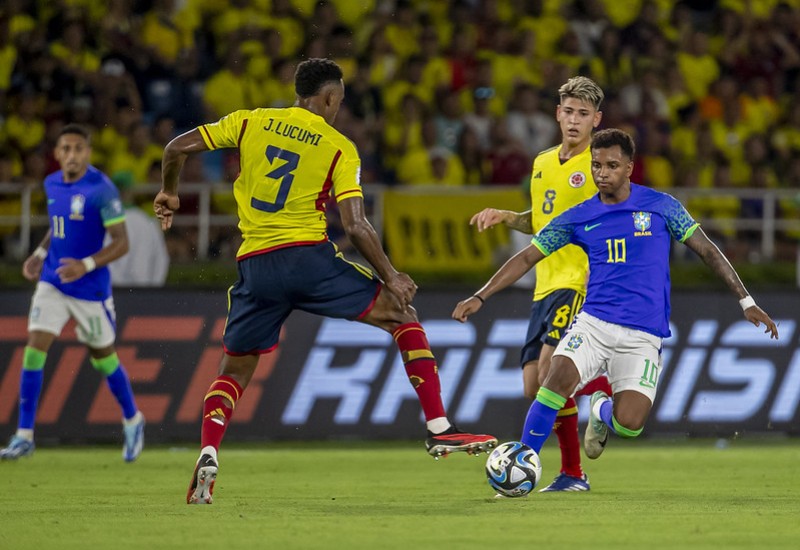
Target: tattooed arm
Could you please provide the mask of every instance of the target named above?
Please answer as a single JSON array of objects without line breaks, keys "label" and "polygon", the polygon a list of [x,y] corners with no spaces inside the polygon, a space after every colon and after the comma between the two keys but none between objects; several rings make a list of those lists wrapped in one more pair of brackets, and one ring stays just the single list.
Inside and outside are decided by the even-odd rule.
[{"label": "tattooed arm", "polygon": [[532,221],[532,215],[531,210],[519,213],[507,210],[500,210],[492,208],[486,208],[472,217],[470,221],[470,225],[476,225],[480,233],[481,232],[500,223],[504,224],[511,229],[527,234],[533,234]]},{"label": "tattooed arm", "polygon": [[766,328],[765,332],[770,333],[771,337],[777,339],[778,335],[777,327],[769,315],[758,307],[749,295],[737,273],[728,260],[713,242],[711,242],[701,228],[697,228],[694,232],[684,243],[698,255],[725,283],[728,287],[737,297],[741,301],[749,298],[749,306],[746,301],[743,305],[745,318],[756,326],[763,322]]}]

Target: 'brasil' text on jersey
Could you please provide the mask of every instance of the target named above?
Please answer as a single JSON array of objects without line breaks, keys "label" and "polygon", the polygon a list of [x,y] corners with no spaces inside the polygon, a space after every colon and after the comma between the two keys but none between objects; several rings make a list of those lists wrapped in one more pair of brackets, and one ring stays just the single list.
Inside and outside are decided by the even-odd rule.
[{"label": "'brasil' text on jersey", "polygon": [[102,266],[71,283],[62,283],[56,272],[62,258],[81,259],[96,253],[102,248],[107,227],[124,221],[124,212],[116,187],[104,174],[90,165],[83,177],[72,183],[65,183],[60,170],[47,176],[44,181],[51,235],[50,246],[42,269],[41,280],[50,283],[66,295],[84,300],[103,301],[111,296],[111,282],[108,267]]},{"label": "'brasil' text on jersey", "polygon": [[682,242],[689,238],[699,225],[673,196],[632,183],[629,199],[617,204],[604,204],[597,195],[570,209],[542,229],[532,241],[546,256],[570,243],[580,246],[588,255],[590,272],[586,299],[582,310],[603,320],[663,337],[669,337],[670,291],[669,258],[671,238]]}]

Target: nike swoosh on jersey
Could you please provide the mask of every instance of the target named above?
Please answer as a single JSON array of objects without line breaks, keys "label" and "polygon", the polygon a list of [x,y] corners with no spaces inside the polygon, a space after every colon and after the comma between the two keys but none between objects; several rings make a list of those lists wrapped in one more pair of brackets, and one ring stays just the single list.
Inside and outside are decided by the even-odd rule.
[{"label": "nike swoosh on jersey", "polygon": [[588,232],[596,228],[601,225],[602,225],[602,222],[592,225],[585,224],[584,229],[587,233]]}]

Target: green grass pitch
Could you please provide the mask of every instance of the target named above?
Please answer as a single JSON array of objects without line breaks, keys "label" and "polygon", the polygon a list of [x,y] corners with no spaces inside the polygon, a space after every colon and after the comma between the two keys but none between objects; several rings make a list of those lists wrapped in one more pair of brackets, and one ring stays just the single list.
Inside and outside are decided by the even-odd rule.
[{"label": "green grass pitch", "polygon": [[[32,458],[0,464],[0,548],[6,550],[162,548],[166,549],[311,548],[398,548],[411,549],[473,547],[594,549],[607,548],[716,548],[800,548],[800,442],[795,439],[737,440],[720,449],[714,440],[614,441],[598,461],[584,461],[593,487],[590,493],[534,494],[522,499],[494,499],[484,475],[485,454],[477,458],[457,454],[437,462],[426,455],[420,444],[387,443],[288,443],[223,447],[213,506],[186,506],[185,493],[196,456],[194,449],[147,448],[137,463],[124,464],[117,447],[41,447]],[[552,440],[542,453],[545,484],[558,472],[558,451]]]}]

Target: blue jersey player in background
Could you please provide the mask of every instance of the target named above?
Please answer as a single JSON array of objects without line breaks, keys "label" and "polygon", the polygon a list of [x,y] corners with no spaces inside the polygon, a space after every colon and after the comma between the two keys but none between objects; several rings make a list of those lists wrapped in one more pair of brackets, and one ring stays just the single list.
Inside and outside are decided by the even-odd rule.
[{"label": "blue jersey player in background", "polygon": [[[39,279],[31,304],[28,328],[29,337],[24,352],[21,378],[18,429],[7,447],[0,451],[0,459],[11,460],[30,455],[35,451],[33,438],[35,417],[43,384],[43,370],[48,350],[71,317],[76,321],[78,339],[89,348],[91,365],[105,376],[110,389],[122,409],[124,438],[123,459],[130,462],[138,458],[143,446],[145,419],[136,406],[129,379],[115,352],[115,317],[108,264],[127,253],[128,245],[124,214],[118,192],[109,178],[89,164],[91,150],[89,133],[81,126],[69,124],[60,131],[54,154],[62,170],[49,175],[44,181],[50,229],[40,245],[23,264],[23,275],[30,280]],[[107,246],[102,246],[107,231],[111,238]]]},{"label": "blue jersey player in background", "polygon": [[629,182],[633,167],[634,143],[629,134],[617,129],[608,129],[595,134],[591,144],[593,177],[599,193],[556,217],[532,239],[532,244],[509,260],[476,294],[457,305],[452,316],[462,322],[479,310],[484,300],[513,283],[545,257],[569,243],[579,245],[589,257],[590,272],[585,304],[554,353],[552,367],[527,415],[521,440],[539,453],[553,426],[558,411],[575,391],[601,373],[606,372],[613,390],[613,399],[601,391],[592,394],[590,419],[583,442],[588,458],[597,458],[604,450],[609,430],[623,438],[636,437],[641,433],[655,398],[660,369],[662,339],[669,336],[670,293],[669,260],[671,239],[679,240],[694,251],[726,284],[739,299],[745,318],[757,327],[763,322],[771,338],[778,338],[777,326],[748,293],[735,270],[680,203],[672,196]]}]

